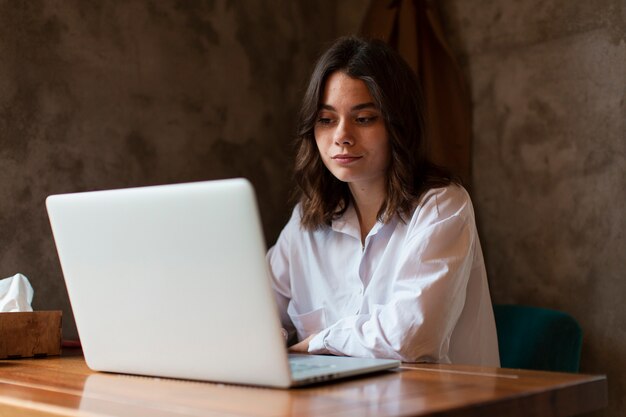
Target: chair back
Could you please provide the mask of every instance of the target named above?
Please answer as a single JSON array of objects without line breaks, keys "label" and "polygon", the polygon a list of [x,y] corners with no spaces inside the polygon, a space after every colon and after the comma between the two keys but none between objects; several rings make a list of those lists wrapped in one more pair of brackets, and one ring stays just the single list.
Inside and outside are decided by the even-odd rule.
[{"label": "chair back", "polygon": [[566,313],[549,309],[517,305],[494,305],[494,311],[497,329],[501,366],[507,368],[515,368],[554,371],[573,372],[578,372],[582,343],[582,331],[576,320]]}]

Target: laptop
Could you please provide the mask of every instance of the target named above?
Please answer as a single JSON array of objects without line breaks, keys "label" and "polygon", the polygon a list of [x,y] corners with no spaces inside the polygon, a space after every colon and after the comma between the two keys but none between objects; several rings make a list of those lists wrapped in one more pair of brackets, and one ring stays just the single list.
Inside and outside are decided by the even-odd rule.
[{"label": "laptop", "polygon": [[399,361],[315,355],[288,355],[272,290],[265,244],[253,187],[245,178],[57,195],[47,197],[46,205],[71,304],[87,365],[93,370],[121,373],[284,388],[389,369],[399,366]]}]

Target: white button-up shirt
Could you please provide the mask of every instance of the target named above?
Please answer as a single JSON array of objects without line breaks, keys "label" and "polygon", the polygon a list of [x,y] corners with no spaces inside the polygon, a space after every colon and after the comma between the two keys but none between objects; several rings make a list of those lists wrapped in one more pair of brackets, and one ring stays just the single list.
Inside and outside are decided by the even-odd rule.
[{"label": "white button-up shirt", "polygon": [[300,225],[300,206],[296,206],[291,218],[268,255],[276,297],[283,325],[291,335],[296,332],[299,340],[316,333],[309,343],[309,353],[389,358],[410,362],[433,362],[500,366],[495,324],[481,248],[476,229],[473,208],[467,192],[459,186],[452,186],[429,190],[423,197],[406,223],[396,217],[386,224],[379,222],[371,229],[363,244],[355,208],[351,205],[342,217],[332,222],[331,226],[308,232]]}]

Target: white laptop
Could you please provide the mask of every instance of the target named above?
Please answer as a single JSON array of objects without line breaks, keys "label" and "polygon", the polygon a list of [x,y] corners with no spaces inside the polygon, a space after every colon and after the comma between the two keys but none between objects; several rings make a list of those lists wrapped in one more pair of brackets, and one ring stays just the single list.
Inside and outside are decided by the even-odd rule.
[{"label": "white laptop", "polygon": [[398,367],[399,361],[310,355],[288,355],[270,283],[265,244],[253,189],[246,179],[213,181],[49,196],[46,204],[69,296],[87,364],[92,369],[102,371],[275,387],[288,387]]}]

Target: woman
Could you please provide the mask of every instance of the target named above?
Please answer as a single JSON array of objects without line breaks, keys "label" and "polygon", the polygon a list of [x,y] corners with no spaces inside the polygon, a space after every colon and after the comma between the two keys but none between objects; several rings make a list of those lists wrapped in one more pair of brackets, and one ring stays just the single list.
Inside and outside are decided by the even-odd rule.
[{"label": "woman", "polygon": [[268,253],[274,288],[283,324],[294,344],[291,351],[364,357],[380,357],[412,362],[419,361],[499,366],[496,332],[485,269],[470,199],[466,191],[449,175],[428,160],[425,147],[423,105],[417,78],[402,58],[380,41],[368,41],[357,38],[340,38],[317,62],[304,98],[298,126],[295,177],[299,187],[299,201],[276,244]]}]

